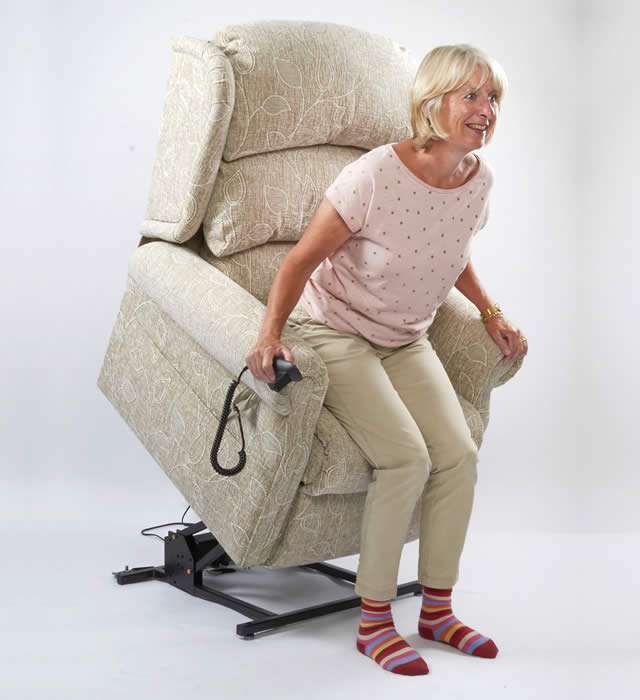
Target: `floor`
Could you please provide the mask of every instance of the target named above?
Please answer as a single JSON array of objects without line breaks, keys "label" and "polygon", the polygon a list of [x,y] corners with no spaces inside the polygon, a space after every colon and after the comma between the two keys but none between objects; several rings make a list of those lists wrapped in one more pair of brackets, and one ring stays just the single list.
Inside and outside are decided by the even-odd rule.
[{"label": "floor", "polygon": [[[408,596],[393,601],[392,610],[398,631],[421,653],[431,668],[427,676],[405,677],[385,671],[354,649],[359,607],[303,622],[251,640],[237,638],[234,626],[248,619],[234,611],[180,592],[171,586],[152,581],[119,587],[111,572],[130,567],[162,563],[163,541],[138,534],[150,522],[117,521],[96,525],[79,522],[3,522],[5,557],[1,602],[4,625],[0,688],[4,697],[55,700],[152,697],[160,700],[201,693],[203,697],[230,699],[238,697],[309,698],[389,698],[396,693],[418,698],[547,698],[567,700],[605,697],[632,698],[640,682],[640,650],[638,590],[640,537],[632,534],[587,536],[572,534],[486,535],[469,532],[460,577],[453,594],[454,611],[461,620],[494,639],[501,652],[495,659],[474,658],[438,642],[422,641],[416,629],[420,597]],[[308,571],[259,569],[215,577],[223,590],[278,612],[351,595],[351,586]],[[404,546],[399,581],[415,579],[417,541]],[[332,562],[355,571],[358,557],[346,557]]]}]

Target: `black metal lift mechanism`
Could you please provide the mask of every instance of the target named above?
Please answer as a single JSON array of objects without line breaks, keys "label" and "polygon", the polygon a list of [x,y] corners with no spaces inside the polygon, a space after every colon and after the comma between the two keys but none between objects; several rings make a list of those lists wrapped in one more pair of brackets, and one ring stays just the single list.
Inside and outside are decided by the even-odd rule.
[{"label": "black metal lift mechanism", "polygon": [[[119,584],[123,585],[154,579],[168,583],[190,594],[235,610],[254,621],[237,624],[236,634],[243,639],[254,639],[257,633],[275,629],[282,626],[359,606],[361,602],[360,596],[353,596],[278,614],[222,592],[203,582],[203,571],[216,575],[241,571],[228,565],[234,564],[212,533],[196,534],[208,527],[200,521],[181,530],[171,531],[164,537],[165,565],[161,566],[126,568],[122,571],[112,572]],[[356,573],[340,567],[322,562],[293,567],[315,570],[336,579],[347,581],[355,585]],[[415,580],[397,586],[397,597],[408,594],[421,595],[421,584]]]}]

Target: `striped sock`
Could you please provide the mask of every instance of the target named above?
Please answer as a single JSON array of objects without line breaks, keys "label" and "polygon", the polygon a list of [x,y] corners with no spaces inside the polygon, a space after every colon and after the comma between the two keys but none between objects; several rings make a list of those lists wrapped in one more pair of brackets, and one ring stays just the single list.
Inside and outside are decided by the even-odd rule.
[{"label": "striped sock", "polygon": [[422,602],[418,628],[420,636],[426,639],[440,641],[455,647],[464,652],[472,655],[487,658],[493,658],[498,654],[498,649],[493,641],[471,628],[463,624],[452,612],[451,603],[452,588],[440,589],[422,586]]},{"label": "striped sock", "polygon": [[390,601],[378,601],[361,597],[361,615],[357,638],[357,649],[365,655],[370,657],[384,669],[401,675],[423,675],[430,672],[424,659],[397,633],[392,617]]}]

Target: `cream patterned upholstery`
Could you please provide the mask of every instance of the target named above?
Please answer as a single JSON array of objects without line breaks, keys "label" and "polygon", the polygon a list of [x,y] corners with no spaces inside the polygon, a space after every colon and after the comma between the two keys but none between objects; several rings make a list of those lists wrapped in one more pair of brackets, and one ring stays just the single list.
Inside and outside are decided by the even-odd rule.
[{"label": "cream patterned upholstery", "polygon": [[[139,243],[130,257],[126,287],[98,379],[100,389],[238,566],[282,567],[327,560],[359,552],[360,522],[372,472],[361,451],[323,403],[328,384],[327,370],[319,355],[287,323],[282,339],[292,350],[304,378],[275,393],[246,370],[233,397],[241,412],[247,455],[246,467],[232,478],[213,471],[209,458],[228,386],[239,374],[260,329],[271,284],[284,256],[300,237],[326,190],[343,166],[371,147],[409,137],[408,92],[416,67],[404,49],[390,39],[338,24],[277,20],[230,26],[219,32],[211,42],[184,37],[176,39],[148,205]],[[438,311],[428,334],[450,377],[478,447],[488,423],[490,391],[513,377],[523,360],[507,361],[486,332],[474,306],[454,288]],[[217,458],[227,468],[236,464],[241,443],[239,427],[232,411]],[[407,543],[418,537],[418,505],[407,536]],[[291,318],[302,311],[298,303]]]}]

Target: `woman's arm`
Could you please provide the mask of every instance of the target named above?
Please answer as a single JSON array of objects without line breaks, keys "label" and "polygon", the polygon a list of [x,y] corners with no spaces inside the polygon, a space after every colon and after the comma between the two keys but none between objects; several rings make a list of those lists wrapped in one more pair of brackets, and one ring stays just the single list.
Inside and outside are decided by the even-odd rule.
[{"label": "woman's arm", "polygon": [[466,297],[481,311],[485,310],[493,304],[492,300],[487,294],[480,282],[472,266],[471,260],[469,260],[467,265],[458,278],[454,286]]},{"label": "woman's arm", "polygon": [[[528,343],[526,337],[500,313],[485,322],[485,328],[508,359],[517,358],[528,353]],[[467,265],[455,283],[455,287],[475,305],[481,313],[492,305],[492,299],[486,294],[469,261]]]}]

